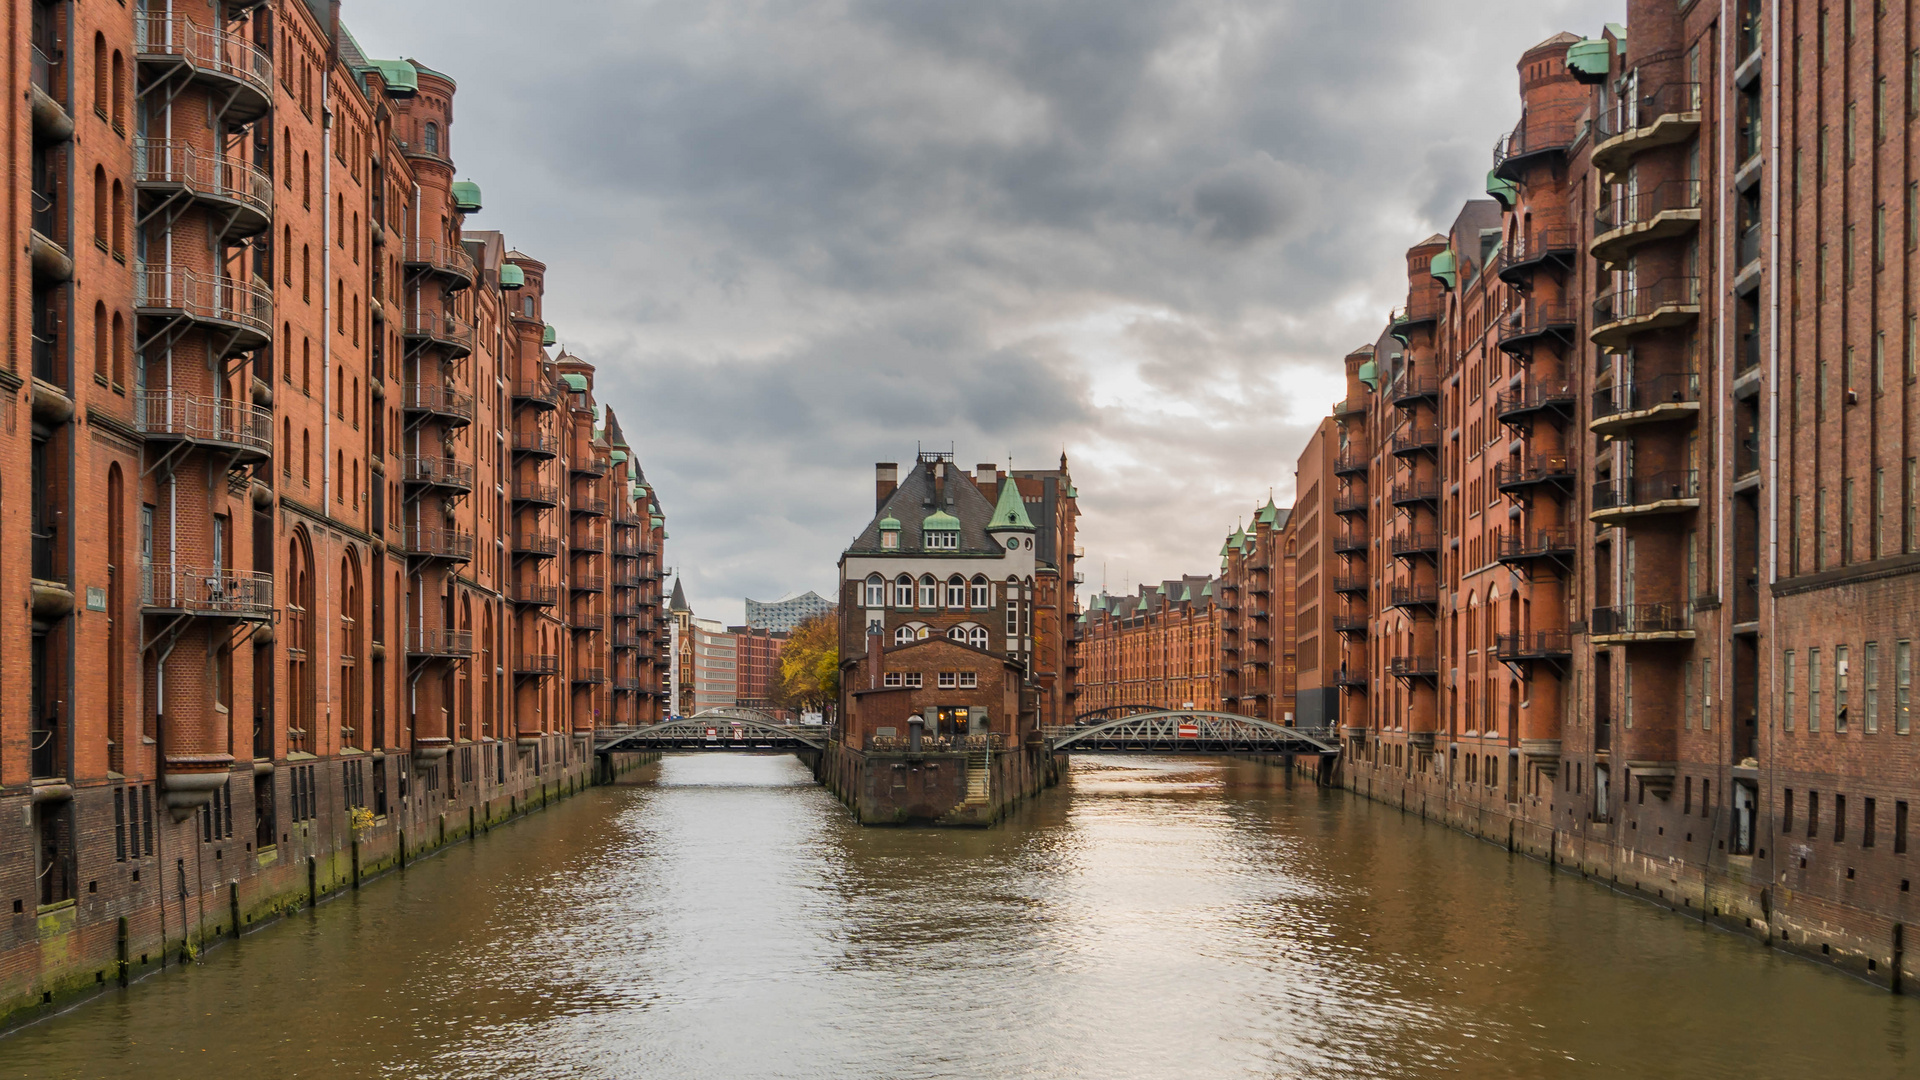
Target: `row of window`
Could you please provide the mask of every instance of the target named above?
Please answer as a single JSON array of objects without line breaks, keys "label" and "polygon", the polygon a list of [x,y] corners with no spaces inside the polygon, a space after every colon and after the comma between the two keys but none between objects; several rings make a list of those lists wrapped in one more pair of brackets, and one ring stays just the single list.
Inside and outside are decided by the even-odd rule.
[{"label": "row of window", "polygon": [[[1800,679],[1804,672],[1806,701],[1805,728],[1808,733],[1820,733],[1823,724],[1830,721],[1833,732],[1845,734],[1851,730],[1853,695],[1852,647],[1838,644],[1831,651],[1832,692],[1830,705],[1823,694],[1823,671],[1829,667],[1819,648],[1807,649],[1803,671],[1793,649],[1782,653],[1782,729],[1794,733],[1801,716],[1799,707]],[[1883,684],[1887,676],[1879,642],[1864,643],[1861,677],[1862,711],[1859,717],[1864,733],[1873,734],[1880,730]],[[1911,734],[1912,644],[1908,639],[1893,643],[1891,700],[1892,724],[1895,735]]]},{"label": "row of window", "polygon": [[[942,606],[942,583],[930,574],[922,575],[917,584],[911,576],[902,574],[892,584],[892,607],[934,609]],[[992,605],[991,583],[983,576],[977,575],[970,581],[955,574],[944,583],[944,606],[951,609],[968,608],[983,609]],[[865,606],[870,608],[887,607],[888,582],[878,574],[872,574],[865,581]],[[1009,578],[1009,587],[1018,588],[1019,578]]]},{"label": "row of window", "polygon": [[[974,689],[978,687],[978,674],[974,672],[949,672],[937,672],[937,684],[940,689]],[[923,688],[923,672],[889,672],[884,674],[883,685],[888,688],[907,688],[918,689]]]},{"label": "row of window", "polygon": [[[948,640],[982,649],[989,648],[989,633],[985,627],[972,623],[953,626],[944,633]],[[905,645],[917,640],[925,640],[930,636],[931,628],[923,624],[910,624],[897,627],[892,640],[895,645]]]},{"label": "row of window", "polygon": [[[1876,798],[1867,797],[1862,800],[1860,842],[1863,849],[1877,846],[1879,823]],[[1892,846],[1895,854],[1906,854],[1908,843],[1909,803],[1897,800],[1894,805]],[[1832,838],[1835,843],[1845,843],[1848,837],[1849,817],[1848,797],[1843,794],[1832,794]],[[1809,839],[1817,838],[1821,828],[1822,802],[1821,792],[1810,790],[1806,792],[1804,812],[1805,835]],[[1788,788],[1783,791],[1781,833],[1789,834],[1796,828],[1796,799],[1794,789]]]}]

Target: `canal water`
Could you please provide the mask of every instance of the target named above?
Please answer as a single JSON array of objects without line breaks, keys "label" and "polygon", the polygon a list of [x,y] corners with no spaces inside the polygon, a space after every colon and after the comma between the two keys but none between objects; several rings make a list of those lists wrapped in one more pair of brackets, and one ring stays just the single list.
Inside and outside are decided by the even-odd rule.
[{"label": "canal water", "polygon": [[1920,1077],[1920,998],[1895,996],[1375,804],[1242,763],[1136,758],[1076,758],[1066,782],[991,831],[861,828],[789,757],[672,755],[626,784],[591,791],[156,977],[0,1040],[0,1078],[525,1078],[992,1077],[1081,1078],[1392,1077]]}]

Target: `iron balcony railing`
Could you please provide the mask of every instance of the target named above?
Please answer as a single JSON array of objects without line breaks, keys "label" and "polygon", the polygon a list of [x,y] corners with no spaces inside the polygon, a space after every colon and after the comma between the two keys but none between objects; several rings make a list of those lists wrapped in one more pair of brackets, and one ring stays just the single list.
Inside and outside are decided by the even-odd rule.
[{"label": "iron balcony railing", "polygon": [[471,349],[474,342],[475,328],[450,313],[415,310],[407,310],[402,321],[402,334],[407,337],[426,339],[436,343],[457,346]]},{"label": "iron balcony railing", "polygon": [[156,439],[167,438],[245,448],[271,455],[273,448],[274,436],[271,410],[247,402],[168,391],[135,391],[135,426],[145,436]]},{"label": "iron balcony railing", "polygon": [[401,406],[405,410],[471,420],[475,414],[474,395],[443,384],[412,382],[403,382],[401,389]]},{"label": "iron balcony railing", "polygon": [[1552,300],[1529,299],[1513,307],[1509,314],[1500,321],[1498,339],[1503,346],[1556,333],[1570,332],[1577,322],[1575,305],[1571,299],[1561,298]]},{"label": "iron balcony railing", "polygon": [[208,277],[181,267],[147,264],[134,271],[135,306],[145,312],[179,314],[196,321],[217,323],[244,328],[270,339],[273,332],[273,303],[271,291],[263,286],[242,283],[219,277]]},{"label": "iron balcony railing", "polygon": [[1406,531],[1394,535],[1391,541],[1391,552],[1396,555],[1417,554],[1437,552],[1439,544],[1437,533],[1422,531]]},{"label": "iron balcony railing", "polygon": [[570,588],[577,592],[596,593],[605,591],[605,578],[600,575],[573,575],[570,579]]},{"label": "iron balcony railing", "polygon": [[1337,671],[1334,677],[1334,685],[1345,688],[1366,689],[1369,685],[1368,677],[1362,672],[1347,669],[1343,667]]},{"label": "iron balcony railing", "polygon": [[1528,633],[1496,635],[1494,651],[1496,657],[1502,660],[1511,660],[1571,655],[1569,634],[1564,630],[1537,630]]},{"label": "iron balcony railing", "polygon": [[475,543],[473,535],[451,529],[415,526],[403,529],[403,544],[406,551],[416,556],[453,559],[463,561],[472,559]]},{"label": "iron balcony railing", "polygon": [[606,539],[604,535],[588,531],[584,531],[574,534],[571,540],[571,547],[575,552],[596,553],[603,553],[606,549]]},{"label": "iron balcony railing", "polygon": [[598,667],[588,667],[586,668],[577,668],[572,675],[571,682],[578,684],[603,684],[606,680],[605,669]]},{"label": "iron balcony railing", "polygon": [[1529,379],[1519,387],[1500,392],[1497,399],[1497,413],[1502,418],[1550,408],[1566,408],[1572,405],[1576,396],[1572,385],[1566,381],[1551,382]]},{"label": "iron balcony railing", "polygon": [[439,486],[472,489],[474,482],[475,471],[472,464],[449,457],[414,455],[405,455],[402,459],[402,474],[404,482],[414,484],[429,484]]},{"label": "iron balcony railing", "polygon": [[1641,506],[1677,500],[1697,499],[1699,495],[1699,470],[1672,470],[1636,477],[1611,479],[1597,483],[1593,490],[1593,509],[1597,511]]},{"label": "iron balcony railing", "polygon": [[1364,414],[1367,408],[1367,403],[1365,399],[1352,399],[1335,402],[1332,407],[1332,417],[1337,420],[1343,420],[1356,415]]},{"label": "iron balcony railing", "polygon": [[572,497],[569,502],[569,509],[576,514],[591,516],[605,516],[608,508],[607,500],[596,496]]},{"label": "iron balcony railing", "polygon": [[1572,227],[1541,227],[1529,232],[1515,234],[1506,243],[1504,269],[1511,270],[1555,256],[1570,256],[1577,251],[1577,241]]},{"label": "iron balcony railing", "polygon": [[537,533],[522,533],[515,536],[513,548],[518,553],[551,557],[557,555],[560,550],[560,541],[556,535]]},{"label": "iron balcony railing", "polygon": [[1632,288],[1619,288],[1602,295],[1593,303],[1593,326],[1597,329],[1627,320],[1649,317],[1664,309],[1698,308],[1700,301],[1700,279],[1696,276],[1678,276],[1663,279],[1650,285]]},{"label": "iron balcony railing", "polygon": [[1510,487],[1556,481],[1570,480],[1573,475],[1573,466],[1570,458],[1564,455],[1542,455],[1497,463],[1494,470],[1497,488],[1503,490]]},{"label": "iron balcony railing", "polygon": [[1335,461],[1335,475],[1343,475],[1364,474],[1370,468],[1370,458],[1366,455],[1354,450],[1344,450],[1337,455]]},{"label": "iron balcony railing", "polygon": [[551,606],[558,601],[558,585],[533,582],[515,582],[509,586],[509,596],[515,603],[543,606]]},{"label": "iron balcony railing", "polygon": [[1368,549],[1369,537],[1365,532],[1340,532],[1335,534],[1333,542],[1333,548],[1336,553],[1343,553],[1364,552]]},{"label": "iron balcony railing", "polygon": [[1700,380],[1698,372],[1682,372],[1648,377],[1595,391],[1592,400],[1592,415],[1596,420],[1620,414],[1639,412],[1666,405],[1698,404],[1700,397]]},{"label": "iron balcony railing", "polygon": [[1703,100],[1701,84],[1694,82],[1677,82],[1666,84],[1645,92],[1621,97],[1610,107],[1602,110],[1595,122],[1596,137],[1602,140],[1651,126],[1662,116],[1700,112]]},{"label": "iron balcony railing", "polygon": [[404,241],[402,259],[406,265],[424,267],[471,282],[477,275],[476,265],[463,245],[422,238],[413,238]]},{"label": "iron balcony railing", "polygon": [[1421,502],[1437,502],[1441,496],[1442,483],[1439,479],[1410,478],[1401,480],[1392,488],[1391,501],[1396,505],[1406,505]]},{"label": "iron balcony railing", "polygon": [[1336,593],[1347,593],[1364,594],[1369,591],[1369,579],[1363,575],[1346,575],[1332,577],[1332,587]]},{"label": "iron balcony railing", "polygon": [[242,158],[212,150],[201,149],[181,140],[137,139],[134,148],[135,183],[178,187],[199,196],[240,204],[266,220],[271,218],[274,204],[274,186],[270,176]]},{"label": "iron balcony railing", "polygon": [[1338,632],[1344,633],[1359,632],[1367,630],[1369,621],[1367,616],[1363,613],[1340,613],[1333,616],[1333,628]]},{"label": "iron balcony railing", "polygon": [[1389,665],[1389,673],[1396,677],[1413,677],[1432,678],[1438,675],[1438,663],[1436,657],[1429,655],[1402,655],[1391,657]]},{"label": "iron balcony railing", "polygon": [[1369,500],[1367,495],[1342,492],[1336,495],[1333,502],[1333,509],[1336,514],[1342,514],[1364,512],[1368,509]]},{"label": "iron balcony railing", "polygon": [[135,14],[136,48],[140,58],[170,58],[184,61],[195,70],[242,83],[270,101],[273,93],[273,65],[266,52],[245,37],[228,32],[225,28],[203,26],[182,15],[159,12],[146,12]]},{"label": "iron balcony railing", "polygon": [[556,435],[537,432],[515,432],[513,436],[512,449],[517,453],[549,457],[557,456],[560,441]]},{"label": "iron balcony railing", "polygon": [[171,568],[151,564],[142,566],[142,603],[145,608],[219,617],[271,618],[274,607],[274,582],[272,574],[209,568]]},{"label": "iron balcony railing", "polygon": [[589,452],[585,454],[574,455],[571,461],[571,468],[574,473],[593,476],[603,476],[611,467],[610,456],[604,452]]},{"label": "iron balcony railing", "polygon": [[1498,558],[1509,559],[1558,554],[1570,554],[1574,549],[1576,540],[1575,529],[1561,526],[1529,529],[1518,529],[1500,532],[1497,541]]},{"label": "iron balcony railing", "polygon": [[512,396],[518,401],[524,401],[556,407],[560,399],[561,391],[557,385],[546,379],[516,380],[513,384]]},{"label": "iron balcony railing", "polygon": [[64,87],[54,74],[56,63],[37,42],[30,45],[30,81],[32,86],[39,89],[50,98],[64,105]]},{"label": "iron balcony railing", "polygon": [[407,631],[407,652],[415,656],[462,657],[471,656],[473,652],[473,631],[436,628],[409,627]]},{"label": "iron balcony railing", "polygon": [[514,502],[547,505],[556,505],[559,497],[558,485],[544,484],[530,481],[516,480],[512,487],[512,498]]},{"label": "iron balcony railing", "polygon": [[1389,398],[1396,405],[1406,402],[1435,397],[1439,394],[1439,381],[1437,377],[1429,374],[1417,374],[1410,371],[1403,374],[1390,388]]},{"label": "iron balcony railing", "polygon": [[1591,610],[1590,632],[1597,636],[1642,633],[1679,633],[1690,629],[1691,617],[1690,605],[1682,603],[1661,602],[1654,603],[1596,607]]},{"label": "iron balcony railing", "polygon": [[1395,585],[1391,590],[1391,607],[1432,606],[1438,603],[1438,588],[1436,584]]},{"label": "iron balcony railing", "polygon": [[597,632],[605,629],[605,617],[602,613],[589,613],[571,614],[568,621],[571,628],[577,631],[590,631]]},{"label": "iron balcony railing", "polygon": [[1439,442],[1439,432],[1437,427],[1424,426],[1420,427],[1403,427],[1392,436],[1392,449],[1397,453],[1405,453],[1437,449]]},{"label": "iron balcony railing", "polygon": [[611,544],[611,552],[614,556],[629,558],[637,558],[647,553],[643,545],[634,540],[615,538]]},{"label": "iron balcony railing", "polygon": [[622,692],[631,692],[639,690],[641,683],[639,678],[634,676],[618,676],[613,681],[613,689]]},{"label": "iron balcony railing", "polygon": [[547,676],[557,674],[560,668],[559,657],[554,654],[523,654],[515,661],[514,671],[517,676]]},{"label": "iron balcony railing", "polygon": [[1598,209],[1594,216],[1594,233],[1597,237],[1611,232],[1652,222],[1661,214],[1678,211],[1697,210],[1701,207],[1702,187],[1699,180],[1670,180],[1654,185],[1645,191],[1628,194]]},{"label": "iron balcony railing", "polygon": [[1564,151],[1575,139],[1585,106],[1583,102],[1534,107],[1525,112],[1518,125],[1499,139],[1493,151],[1493,163],[1496,170],[1503,169],[1516,159],[1546,152]]}]

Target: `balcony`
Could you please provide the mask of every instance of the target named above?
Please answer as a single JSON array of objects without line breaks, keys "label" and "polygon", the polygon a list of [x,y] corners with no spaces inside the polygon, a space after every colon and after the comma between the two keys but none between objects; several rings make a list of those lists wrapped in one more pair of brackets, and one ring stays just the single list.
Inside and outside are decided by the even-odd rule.
[{"label": "balcony", "polygon": [[1338,554],[1364,554],[1368,551],[1369,537],[1365,532],[1340,532],[1335,534],[1332,544],[1334,551]]},{"label": "balcony", "polygon": [[544,411],[558,409],[562,391],[557,385],[546,379],[516,380],[513,384],[512,395],[515,405],[526,405]]},{"label": "balcony", "polygon": [[512,487],[512,500],[516,505],[541,508],[550,508],[558,505],[559,491],[557,485],[543,484],[536,481],[516,480]]},{"label": "balcony", "polygon": [[144,84],[178,78],[205,83],[215,89],[214,100],[223,104],[218,117],[226,127],[246,124],[266,114],[272,104],[274,68],[266,53],[244,36],[230,33],[222,27],[203,26],[182,15],[144,11],[135,15],[136,61],[157,76],[140,80]]},{"label": "balcony", "polygon": [[403,246],[402,261],[408,269],[423,273],[430,273],[445,279],[451,289],[463,289],[472,285],[477,277],[477,268],[471,256],[462,245],[435,240],[414,238],[406,240]]},{"label": "balcony", "polygon": [[182,140],[137,139],[134,148],[134,178],[137,189],[165,200],[185,197],[205,203],[220,213],[211,222],[222,227],[220,236],[230,241],[258,235],[272,225],[274,202],[273,178],[243,158],[198,148]]},{"label": "balcony", "polygon": [[274,614],[274,582],[272,574],[209,568],[168,568],[160,564],[146,563],[142,565],[142,605],[148,614],[185,615],[253,621],[270,621]]},{"label": "balcony", "polygon": [[273,333],[274,308],[271,292],[267,288],[218,277],[207,277],[181,267],[150,263],[134,272],[134,303],[137,314],[146,318],[188,322],[227,336],[219,342],[221,357],[251,351],[269,343]]},{"label": "balcony", "polygon": [[1700,127],[1703,96],[1700,83],[1676,82],[1621,100],[1600,114],[1594,125],[1593,165],[1607,172],[1620,172],[1633,156],[1662,146],[1673,145],[1692,137]]},{"label": "balcony", "polygon": [[1390,542],[1391,553],[1396,556],[1412,556],[1416,555],[1437,556],[1439,548],[1438,534],[1434,532],[1418,531],[1403,531],[1394,535]]},{"label": "balcony", "polygon": [[1366,691],[1370,685],[1366,673],[1355,671],[1342,667],[1336,673],[1333,680],[1334,685],[1341,688]]},{"label": "balcony", "polygon": [[1698,470],[1674,470],[1638,477],[1602,481],[1594,486],[1591,521],[1610,523],[1629,518],[1677,513],[1696,509],[1700,506]]},{"label": "balcony", "polygon": [[29,99],[36,145],[64,142],[71,138],[74,130],[73,118],[65,103],[64,53],[52,38],[52,34],[36,27],[29,43],[30,57]]},{"label": "balcony", "polygon": [[1370,625],[1367,615],[1363,613],[1339,613],[1333,616],[1332,622],[1333,628],[1336,632],[1346,634],[1366,634]]},{"label": "balcony", "polygon": [[1370,457],[1353,450],[1344,450],[1337,455],[1335,461],[1335,475],[1342,477],[1357,475],[1364,475],[1370,469]]},{"label": "balcony", "polygon": [[650,553],[644,545],[635,540],[616,537],[612,542],[610,550],[613,555],[624,558],[637,558]]},{"label": "balcony", "polygon": [[421,414],[456,425],[464,425],[472,422],[475,414],[475,403],[472,395],[448,385],[416,382],[403,382],[401,386],[401,408],[407,412]]},{"label": "balcony", "polygon": [[1422,375],[1408,370],[1388,390],[1389,401],[1396,407],[1404,407],[1423,402],[1437,401],[1439,393],[1439,379],[1432,375]]},{"label": "balcony", "polygon": [[1391,441],[1391,451],[1396,456],[1406,456],[1418,453],[1436,453],[1439,445],[1439,430],[1437,426],[1404,426],[1393,434]]},{"label": "balcony", "polygon": [[559,590],[558,586],[536,582],[516,582],[509,585],[508,592],[510,600],[516,604],[535,607],[551,607],[557,603]]},{"label": "balcony", "polygon": [[1533,163],[1550,161],[1563,154],[1574,141],[1584,109],[1584,101],[1530,108],[1516,127],[1499,139],[1493,151],[1493,172],[1497,178],[1509,181],[1523,180],[1525,168]]},{"label": "balcony", "polygon": [[176,441],[232,453],[236,464],[266,460],[273,454],[273,434],[272,411],[242,401],[164,391],[135,391],[135,427],[150,441]]},{"label": "balcony", "polygon": [[576,685],[600,685],[606,682],[605,668],[595,667],[577,668],[571,676],[571,682]]},{"label": "balcony", "polygon": [[623,649],[638,648],[641,642],[638,634],[628,630],[615,630],[611,636],[611,646],[617,649]]},{"label": "balcony", "polygon": [[[60,283],[72,279],[74,268],[71,252],[66,242],[65,215],[58,189],[45,190],[35,187],[31,192],[30,228],[28,241],[29,257],[35,280],[53,283]],[[34,339],[37,346],[47,339],[36,334]]]},{"label": "balcony", "polygon": [[1545,266],[1554,266],[1564,271],[1572,268],[1579,244],[1571,227],[1541,227],[1530,233],[1516,235],[1508,242],[1498,273],[1501,280],[1510,285],[1523,288],[1530,283],[1535,272]]},{"label": "balcony", "polygon": [[474,466],[454,458],[416,455],[404,455],[401,460],[403,482],[407,484],[470,492],[474,485]]},{"label": "balcony", "polygon": [[1564,563],[1572,559],[1575,553],[1576,536],[1574,528],[1562,526],[1504,531],[1499,534],[1497,542],[1497,557],[1500,562],[1510,564],[1524,563],[1539,559],[1551,559]]},{"label": "balcony", "polygon": [[1431,504],[1437,507],[1441,497],[1442,484],[1438,479],[1407,478],[1398,482],[1391,491],[1391,502],[1396,506]]},{"label": "balcony", "polygon": [[1333,510],[1336,515],[1363,514],[1368,513],[1369,499],[1366,494],[1354,494],[1342,492],[1336,496],[1333,502]]},{"label": "balcony", "polygon": [[559,449],[559,440],[557,436],[537,431],[529,432],[515,431],[512,436],[512,450],[517,455],[546,459],[550,459],[557,456]]},{"label": "balcony", "polygon": [[568,621],[570,628],[578,632],[598,632],[604,630],[606,617],[602,614],[590,612],[570,615]]},{"label": "balcony", "polygon": [[1334,592],[1340,594],[1356,594],[1364,596],[1369,592],[1369,579],[1364,575],[1346,575],[1332,577],[1332,587]]},{"label": "balcony", "polygon": [[1519,492],[1539,485],[1550,484],[1565,488],[1572,483],[1574,472],[1571,459],[1564,455],[1541,455],[1497,463],[1493,472],[1497,489],[1503,493]]},{"label": "balcony", "polygon": [[591,451],[585,454],[575,455],[571,461],[571,471],[577,475],[597,477],[604,476],[611,466],[610,455],[604,451]]},{"label": "balcony", "polygon": [[541,678],[555,675],[560,671],[559,657],[554,654],[521,654],[514,663],[513,670],[516,677],[527,678]]},{"label": "balcony", "polygon": [[1639,424],[1678,420],[1694,420],[1701,409],[1699,375],[1695,371],[1654,376],[1597,391],[1593,395],[1590,429],[1599,434],[1613,435]]},{"label": "balcony", "polygon": [[1432,608],[1438,605],[1438,588],[1436,584],[1415,584],[1395,585],[1390,591],[1390,607],[1399,609]]},{"label": "balcony", "polygon": [[1546,382],[1529,379],[1519,387],[1500,392],[1496,405],[1498,419],[1504,424],[1517,425],[1529,422],[1540,413],[1551,411],[1564,417],[1572,413],[1576,396],[1571,384],[1567,382]]},{"label": "balcony", "polygon": [[1611,351],[1623,351],[1637,335],[1687,325],[1696,321],[1700,313],[1700,278],[1691,276],[1667,278],[1648,286],[1618,289],[1600,296],[1593,304],[1591,341]]},{"label": "balcony", "polygon": [[408,309],[401,322],[401,332],[404,339],[417,342],[424,342],[444,348],[455,358],[469,356],[474,348],[475,331],[474,327],[448,313]]},{"label": "balcony", "polygon": [[1589,631],[1594,645],[1628,644],[1639,642],[1681,641],[1693,639],[1690,604],[1663,602],[1592,608]]},{"label": "balcony", "polygon": [[569,508],[572,513],[577,515],[595,517],[603,517],[607,514],[608,506],[606,499],[595,496],[583,496],[570,499]]},{"label": "balcony", "polygon": [[613,680],[612,689],[618,693],[628,693],[637,692],[640,688],[640,678],[633,676],[618,676]]},{"label": "balcony", "polygon": [[1439,668],[1437,658],[1431,655],[1402,655],[1391,657],[1389,664],[1389,674],[1395,678],[1408,679],[1437,680]]},{"label": "balcony", "polygon": [[1516,662],[1546,660],[1563,660],[1571,657],[1571,647],[1568,633],[1564,630],[1539,630],[1527,633],[1495,635],[1494,656],[1502,662]]},{"label": "balcony", "polygon": [[588,531],[581,531],[573,535],[571,541],[571,548],[575,553],[600,554],[606,551],[607,542],[604,534]]},{"label": "balcony", "polygon": [[1577,325],[1576,307],[1570,299],[1562,298],[1553,300],[1528,299],[1516,305],[1498,325],[1498,345],[1503,351],[1520,356],[1530,356],[1534,346],[1542,340],[1551,340],[1562,345],[1570,345],[1573,341]]},{"label": "balcony", "polygon": [[557,556],[561,549],[560,538],[555,535],[535,532],[515,534],[512,546],[515,555],[539,558],[551,558]]},{"label": "balcony", "polygon": [[595,575],[572,575],[569,580],[571,591],[585,593],[600,593],[605,591],[605,580],[603,576]]},{"label": "balcony", "polygon": [[469,630],[433,629],[417,627],[408,627],[406,646],[409,657],[424,659],[457,659],[470,657],[473,653],[473,633]]},{"label": "balcony", "polygon": [[1682,237],[1698,232],[1702,210],[1702,186],[1699,180],[1669,180],[1644,191],[1625,196],[1596,210],[1590,252],[1597,259],[1611,266],[1620,266],[1639,246],[1661,240]]},{"label": "balcony", "polygon": [[471,561],[475,545],[473,535],[450,529],[419,527],[409,527],[403,531],[403,548],[409,555],[424,559],[441,559],[462,562]]},{"label": "balcony", "polygon": [[1389,317],[1389,334],[1404,343],[1409,340],[1409,336],[1414,330],[1425,327],[1430,327],[1438,321],[1438,304],[1411,304],[1391,311]]}]

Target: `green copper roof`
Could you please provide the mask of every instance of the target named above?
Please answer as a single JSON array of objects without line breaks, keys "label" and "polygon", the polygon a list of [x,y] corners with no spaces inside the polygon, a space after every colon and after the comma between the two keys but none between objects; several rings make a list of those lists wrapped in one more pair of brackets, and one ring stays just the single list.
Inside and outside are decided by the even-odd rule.
[{"label": "green copper roof", "polygon": [[418,71],[413,65],[404,60],[370,60],[371,65],[379,71],[390,92],[399,97],[410,97],[417,93],[419,88]]},{"label": "green copper roof", "polygon": [[1193,598],[1191,587],[1188,585],[1183,587],[1181,595],[1178,599],[1184,602],[1191,602]]},{"label": "green copper roof", "polygon": [[1201,596],[1206,597],[1211,597],[1214,593],[1211,580],[1202,588]]},{"label": "green copper roof", "polygon": [[995,508],[988,528],[990,531],[1003,529],[1032,530],[1034,526],[1029,518],[1015,482],[1010,478],[1003,481]]},{"label": "green copper roof", "polygon": [[1518,186],[1515,182],[1499,177],[1495,170],[1489,170],[1486,179],[1486,193],[1501,203],[1504,208],[1511,209],[1517,199]]},{"label": "green copper roof", "polygon": [[543,331],[541,343],[543,347],[549,347],[557,344],[557,332],[552,324],[545,324]]},{"label": "green copper roof", "polygon": [[924,519],[922,525],[923,532],[932,531],[960,531],[961,524],[958,518],[941,510],[936,511]]},{"label": "green copper roof", "polygon": [[642,483],[636,483],[633,489],[635,493],[636,497],[643,497],[647,495],[649,491],[648,485]]},{"label": "green copper roof", "polygon": [[1585,39],[1569,47],[1566,57],[1567,66],[1577,79],[1584,81],[1591,79],[1603,79],[1609,71],[1611,50],[1608,42],[1603,39]]},{"label": "green copper roof", "polygon": [[1358,368],[1357,375],[1358,380],[1368,387],[1370,391],[1377,391],[1379,386],[1378,369],[1376,362],[1372,360],[1367,360]]},{"label": "green copper roof", "polygon": [[877,527],[883,531],[896,531],[900,530],[902,526],[899,520],[889,515],[879,521]]},{"label": "green copper roof", "polygon": [[588,388],[587,378],[583,375],[576,373],[563,373],[560,377],[565,386],[573,392],[586,392]]},{"label": "green copper roof", "polygon": [[628,459],[628,455],[624,450],[615,449],[610,452],[610,460],[615,464],[625,463]]},{"label": "green copper roof", "polygon": [[1457,259],[1452,250],[1445,250],[1433,256],[1430,263],[1429,272],[1432,277],[1441,281],[1449,289],[1456,287],[1458,282]]},{"label": "green copper roof", "polygon": [[1278,508],[1270,495],[1268,503],[1259,510],[1256,518],[1257,522],[1271,526],[1276,524]]},{"label": "green copper roof", "polygon": [[515,264],[507,263],[502,265],[499,271],[499,281],[501,289],[518,289],[524,287],[526,278],[523,269]]},{"label": "green copper roof", "polygon": [[663,524],[663,518],[657,515],[650,516],[650,523],[652,527],[657,528],[661,527]]},{"label": "green copper roof", "polygon": [[1220,554],[1224,559],[1236,545],[1236,540],[1234,536],[1230,535],[1223,544]]},{"label": "green copper roof", "polygon": [[456,209],[463,213],[473,213],[482,210],[482,193],[479,185],[471,181],[457,181],[452,184],[451,193]]}]

